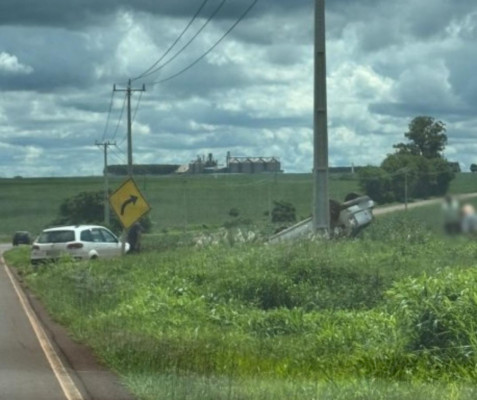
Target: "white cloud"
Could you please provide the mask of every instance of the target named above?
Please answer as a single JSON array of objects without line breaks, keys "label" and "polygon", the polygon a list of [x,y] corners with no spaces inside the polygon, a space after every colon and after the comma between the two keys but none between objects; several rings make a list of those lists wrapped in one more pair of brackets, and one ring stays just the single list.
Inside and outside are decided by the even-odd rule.
[{"label": "white cloud", "polygon": [[42,149],[32,146],[28,146],[25,148],[25,152],[23,160],[26,164],[31,165],[36,163],[38,159],[44,155],[44,151]]},{"label": "white cloud", "polygon": [[27,65],[21,64],[16,56],[5,52],[0,52],[0,74],[2,71],[11,74],[30,74],[33,72],[33,68]]},{"label": "white cloud", "polygon": [[[424,0],[407,0],[394,4],[382,0],[336,1],[328,3],[328,103],[330,162],[332,166],[355,164],[379,164],[395,143],[402,141],[409,122],[416,115],[425,113],[447,122],[449,141],[447,156],[465,163],[475,162],[470,142],[477,134],[473,110],[477,108],[477,78],[475,71],[477,44],[477,6],[474,1]],[[101,152],[91,148],[96,139],[113,139],[125,147],[125,112],[121,124],[117,124],[125,95],[116,93],[108,130],[104,132],[112,85],[123,85],[128,77],[142,73],[164,52],[189,21],[190,16],[176,0],[165,0],[154,4],[141,1],[120,10],[115,6],[103,4],[100,14],[110,16],[93,21],[80,12],[72,30],[68,25],[75,13],[60,4],[63,18],[56,22],[47,19],[48,13],[37,15],[41,27],[12,22],[0,27],[0,48],[5,49],[0,55],[0,141],[9,148],[0,147],[1,164],[22,175],[54,174],[68,175],[101,173]],[[164,85],[147,86],[133,128],[134,160],[138,162],[184,163],[200,154],[211,152],[221,160],[229,149],[236,155],[280,156],[287,172],[310,172],[313,158],[313,24],[312,2],[266,1],[208,56],[190,70]],[[237,8],[230,7],[220,21],[213,21],[184,52],[160,73],[147,79],[145,83],[178,72],[206,51],[233,22]],[[111,162],[124,162],[126,158],[123,150],[112,149]],[[199,19],[180,43],[185,44],[205,20]],[[47,162],[41,152],[49,155]]]}]

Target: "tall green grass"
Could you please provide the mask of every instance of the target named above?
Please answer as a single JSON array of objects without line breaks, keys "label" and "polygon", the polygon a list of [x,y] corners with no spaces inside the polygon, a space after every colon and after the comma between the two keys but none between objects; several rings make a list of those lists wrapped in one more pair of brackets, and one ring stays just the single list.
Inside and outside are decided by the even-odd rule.
[{"label": "tall green grass", "polygon": [[27,261],[26,248],[6,254],[8,261],[15,265],[55,317],[69,328],[76,338],[89,344],[108,365],[119,373],[141,399],[173,398],[178,399],[390,399],[470,399],[475,397],[477,301],[472,289],[476,282],[477,242],[466,237],[447,238],[434,232],[411,215],[402,214],[380,219],[358,239],[347,241],[311,241],[275,246],[260,244],[220,244],[200,248],[192,247],[188,238],[181,247],[177,245],[116,260],[79,263],[64,262],[32,270]]}]

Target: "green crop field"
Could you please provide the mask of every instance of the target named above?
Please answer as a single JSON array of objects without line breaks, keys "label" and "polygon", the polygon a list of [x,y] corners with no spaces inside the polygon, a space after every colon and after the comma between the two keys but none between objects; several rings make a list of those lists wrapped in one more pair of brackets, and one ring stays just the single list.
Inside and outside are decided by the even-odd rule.
[{"label": "green crop field", "polygon": [[[234,207],[239,213],[238,219],[242,221],[252,221],[256,224],[266,224],[269,219],[267,215],[275,201],[289,201],[296,207],[298,219],[305,218],[311,214],[312,190],[312,174],[279,174],[277,175],[218,175],[196,176],[136,177],[138,186],[152,207],[150,214],[156,233],[167,229],[193,229],[207,227],[218,227],[231,220],[229,212]],[[99,191],[103,189],[103,179],[99,177],[88,178],[0,179],[0,236],[9,237],[15,230],[27,230],[36,234],[56,218],[62,201],[83,191]],[[356,179],[349,175],[330,175],[330,197],[341,202],[348,192],[359,191]],[[477,174],[462,173],[452,182],[451,193],[463,193],[477,191]],[[110,185],[113,190],[119,186],[122,180],[118,178],[113,178]]]},{"label": "green crop field", "polygon": [[[273,201],[289,201],[297,208],[297,217],[308,217],[311,211],[312,179],[310,174],[280,174],[276,175],[228,175],[145,177],[137,177],[136,181],[141,191],[152,207],[150,215],[156,230],[175,228],[190,228],[206,226],[218,227],[230,220],[229,211],[233,208],[238,210],[240,219],[266,223],[268,217],[264,214],[269,212]],[[6,179],[0,180],[0,233],[9,235],[16,230],[26,230],[37,233],[57,217],[60,205],[63,200],[84,191],[98,191],[103,189],[103,178]],[[342,200],[347,193],[357,190],[357,182],[352,179],[341,179],[333,177],[330,181],[330,193],[332,198]],[[123,181],[116,177],[109,186],[114,190]]]}]

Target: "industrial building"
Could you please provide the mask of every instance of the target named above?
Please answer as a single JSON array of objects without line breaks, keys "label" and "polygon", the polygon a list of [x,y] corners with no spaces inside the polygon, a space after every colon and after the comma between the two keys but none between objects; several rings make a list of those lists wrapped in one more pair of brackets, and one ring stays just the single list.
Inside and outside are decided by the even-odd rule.
[{"label": "industrial building", "polygon": [[263,156],[255,157],[232,157],[229,152],[227,156],[227,166],[226,168],[229,173],[245,173],[249,174],[266,173],[276,173],[281,172],[281,163],[277,157],[261,157]]},{"label": "industrial building", "polygon": [[228,152],[226,158],[226,167],[220,167],[212,154],[208,154],[208,158],[202,157],[197,157],[197,159],[190,162],[187,167],[183,166],[175,172],[180,173],[199,174],[210,173],[232,173],[236,174],[240,173],[247,174],[272,173],[277,173],[282,172],[279,157],[268,157],[258,156],[254,157],[242,156],[231,156],[230,152]]}]

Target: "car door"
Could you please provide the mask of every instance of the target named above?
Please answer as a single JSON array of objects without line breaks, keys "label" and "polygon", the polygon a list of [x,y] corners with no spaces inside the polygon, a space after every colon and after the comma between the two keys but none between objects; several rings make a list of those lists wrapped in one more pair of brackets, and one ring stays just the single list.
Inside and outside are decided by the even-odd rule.
[{"label": "car door", "polygon": [[93,241],[92,245],[92,249],[97,253],[98,257],[103,258],[107,258],[111,256],[109,252],[108,253],[107,244],[103,236],[100,228],[91,228],[91,233]]},{"label": "car door", "polygon": [[117,256],[121,254],[121,245],[117,237],[108,230],[104,228],[96,228],[98,232],[102,238],[102,250],[103,254],[102,257],[108,257],[106,258]]},{"label": "car door", "polygon": [[53,231],[49,232],[49,236],[51,243],[49,249],[47,249],[46,253],[49,258],[57,258],[68,253],[67,244],[75,241],[75,234],[74,230],[68,229],[61,230]]},{"label": "car door", "polygon": [[80,241],[82,242],[83,246],[83,257],[85,258],[89,258],[90,256],[90,252],[95,249],[95,245],[94,238],[92,232],[93,231],[89,228],[82,230],[80,234]]}]

